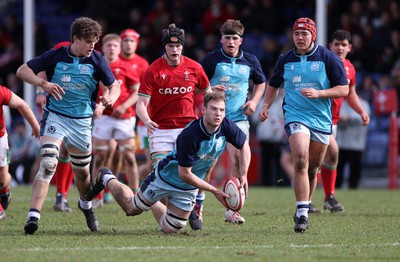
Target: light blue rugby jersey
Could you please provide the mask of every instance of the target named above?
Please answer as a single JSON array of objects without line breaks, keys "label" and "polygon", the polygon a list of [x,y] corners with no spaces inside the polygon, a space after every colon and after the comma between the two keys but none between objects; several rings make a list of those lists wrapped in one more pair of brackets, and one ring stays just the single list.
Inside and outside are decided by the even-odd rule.
[{"label": "light blue rugby jersey", "polygon": [[266,81],[265,75],[262,70],[260,63],[256,56],[240,50],[240,55],[237,57],[230,57],[221,48],[207,54],[200,62],[210,81],[211,86],[220,84],[226,87],[228,89],[225,93],[226,99],[226,117],[235,122],[245,120],[247,120],[247,116],[244,113],[246,109],[240,109],[246,102],[249,89],[249,82],[251,78],[255,84],[260,84]]},{"label": "light blue rugby jersey", "polygon": [[98,91],[99,80],[106,86],[110,85],[116,80],[107,62],[102,55],[95,51],[93,51],[90,57],[77,57],[70,54],[70,46],[50,50],[35,58],[26,63],[33,71],[36,74],[45,70],[48,81],[56,83],[63,88],[65,92],[62,96],[62,100],[57,101],[52,97],[48,95],[45,109],[61,115],[73,118],[83,118],[92,117]]},{"label": "light blue rugby jersey", "polygon": [[238,149],[242,148],[245,142],[246,136],[244,132],[239,129],[235,123],[225,117],[220,127],[217,132],[211,135],[206,130],[203,123],[203,117],[188,124],[177,138],[176,147],[173,151],[168,154],[159,162],[157,167],[159,176],[163,181],[174,187],[184,190],[192,190],[196,188],[186,183],[179,178],[178,165],[185,167],[192,167],[191,172],[201,179],[205,178],[207,172],[218,157],[225,149],[226,142],[230,143]]},{"label": "light blue rugby jersey", "polygon": [[322,98],[310,99],[303,96],[300,91],[306,88],[314,88],[318,90],[328,89],[334,86],[341,85],[347,85],[348,81],[346,75],[343,64],[339,57],[329,50],[317,44],[311,51],[305,55],[297,55],[294,48],[279,57],[269,83],[274,88],[284,87],[284,95],[283,108],[285,121],[285,125],[294,122],[299,122],[312,129],[322,133],[331,134],[332,130],[331,99]]}]

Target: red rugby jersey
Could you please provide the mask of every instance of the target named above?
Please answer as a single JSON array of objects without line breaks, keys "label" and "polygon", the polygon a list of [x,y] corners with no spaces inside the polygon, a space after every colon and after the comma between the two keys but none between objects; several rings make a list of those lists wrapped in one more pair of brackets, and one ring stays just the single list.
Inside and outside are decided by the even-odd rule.
[{"label": "red rugby jersey", "polygon": [[197,118],[194,108],[194,99],[195,89],[205,90],[209,87],[210,83],[201,65],[188,57],[182,56],[180,64],[174,67],[169,65],[166,60],[162,57],[153,62],[145,72],[139,90],[139,96],[146,96],[151,98],[148,108],[148,112],[151,119],[158,124],[160,129],[168,129],[181,128],[185,127],[188,123]]},{"label": "red rugby jersey", "polygon": [[1,85],[0,86],[0,137],[2,137],[4,136],[6,132],[6,127],[3,112],[3,105],[8,105],[10,102],[12,96],[12,92],[7,88]]}]

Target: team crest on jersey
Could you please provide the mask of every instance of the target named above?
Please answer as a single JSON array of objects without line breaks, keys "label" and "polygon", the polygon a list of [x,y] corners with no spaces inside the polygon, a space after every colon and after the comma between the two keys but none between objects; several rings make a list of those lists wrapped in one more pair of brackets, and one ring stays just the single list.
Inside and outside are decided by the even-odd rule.
[{"label": "team crest on jersey", "polygon": [[319,71],[320,70],[320,66],[318,62],[313,62],[311,65],[311,71]]},{"label": "team crest on jersey", "polygon": [[294,76],[292,79],[292,82],[295,83],[300,83],[301,81],[301,75],[296,75],[298,76]]},{"label": "team crest on jersey", "polygon": [[89,67],[86,65],[81,65],[79,69],[81,74],[88,74],[89,72]]},{"label": "team crest on jersey", "polygon": [[69,75],[63,75],[61,79],[62,82],[70,82],[71,80],[71,76]]},{"label": "team crest on jersey", "polygon": [[187,71],[184,72],[185,78],[185,80],[188,81],[189,79],[189,74],[191,74]]},{"label": "team crest on jersey", "polygon": [[238,74],[246,74],[247,70],[248,69],[244,66],[240,66],[238,70]]},{"label": "team crest on jersey", "polygon": [[56,132],[56,128],[54,126],[50,125],[47,129],[47,133],[49,133],[54,134]]}]

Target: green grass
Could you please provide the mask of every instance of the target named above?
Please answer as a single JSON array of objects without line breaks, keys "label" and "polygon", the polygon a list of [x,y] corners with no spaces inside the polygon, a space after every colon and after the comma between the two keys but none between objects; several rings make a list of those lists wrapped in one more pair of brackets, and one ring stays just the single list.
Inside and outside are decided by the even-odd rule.
[{"label": "green grass", "polygon": [[[337,197],[345,206],[346,212],[339,214],[324,213],[310,216],[310,228],[305,234],[295,234],[293,230],[293,215],[296,203],[291,188],[278,188],[252,187],[244,208],[241,213],[246,219],[246,224],[239,226],[225,223],[223,219],[224,209],[210,193],[207,194],[204,213],[204,228],[200,231],[191,231],[189,225],[176,235],[165,235],[159,231],[150,211],[137,217],[127,217],[115,202],[96,211],[101,225],[101,232],[93,233],[88,230],[83,215],[76,206],[78,197],[76,189],[72,188],[69,199],[73,213],[55,213],[52,208],[56,188],[51,187],[42,211],[42,218],[36,235],[24,235],[23,229],[29,207],[31,189],[28,187],[12,188],[12,201],[7,212],[8,216],[5,221],[0,221],[0,261],[9,261],[163,261],[400,261],[400,236],[399,191],[359,189],[354,191],[348,190],[337,190]],[[321,209],[323,196],[322,189],[317,189],[313,202]]]}]

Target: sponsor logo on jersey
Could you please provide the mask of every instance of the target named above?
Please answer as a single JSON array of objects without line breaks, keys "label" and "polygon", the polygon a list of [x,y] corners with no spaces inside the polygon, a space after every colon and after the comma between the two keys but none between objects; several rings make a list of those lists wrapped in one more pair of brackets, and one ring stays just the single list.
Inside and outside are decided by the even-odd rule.
[{"label": "sponsor logo on jersey", "polygon": [[296,75],[298,76],[294,76],[292,79],[292,82],[295,83],[300,83],[301,81],[301,75]]},{"label": "sponsor logo on jersey", "polygon": [[227,75],[223,76],[220,78],[220,82],[222,83],[231,81],[230,80],[230,76],[225,76]]},{"label": "sponsor logo on jersey", "polygon": [[163,80],[165,80],[166,74],[163,74],[161,75]]},{"label": "sponsor logo on jersey", "polygon": [[193,87],[191,86],[187,86],[189,87],[179,87],[165,88],[161,88],[159,89],[159,93],[163,95],[176,94],[182,94],[189,93],[193,91]]},{"label": "sponsor logo on jersey", "polygon": [[71,80],[71,76],[69,75],[63,75],[61,79],[62,82],[67,83],[65,82],[70,82]]},{"label": "sponsor logo on jersey", "polygon": [[294,69],[294,65],[292,64],[290,64],[290,68],[293,72]]}]

